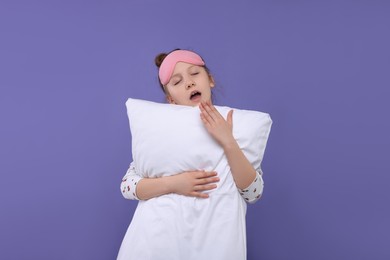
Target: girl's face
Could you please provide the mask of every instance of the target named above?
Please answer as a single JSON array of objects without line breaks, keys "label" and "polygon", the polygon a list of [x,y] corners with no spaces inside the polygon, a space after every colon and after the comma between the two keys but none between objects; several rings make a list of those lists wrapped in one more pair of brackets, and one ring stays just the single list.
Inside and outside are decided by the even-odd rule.
[{"label": "girl's face", "polygon": [[214,81],[212,77],[207,73],[204,67],[191,64],[183,62],[178,62],[175,66],[172,76],[169,81],[165,86],[167,97],[168,102],[172,104],[192,106],[196,106],[200,104],[200,102],[211,101],[211,88],[214,87]]}]

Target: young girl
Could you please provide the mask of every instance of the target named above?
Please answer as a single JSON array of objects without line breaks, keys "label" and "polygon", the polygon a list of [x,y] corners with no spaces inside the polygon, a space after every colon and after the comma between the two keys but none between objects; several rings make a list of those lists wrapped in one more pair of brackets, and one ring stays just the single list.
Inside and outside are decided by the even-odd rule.
[{"label": "young girl", "polygon": [[[134,162],[131,163],[126,175],[122,178],[121,188],[123,196],[128,199],[134,199],[145,201],[162,196],[172,196],[178,200],[187,200],[184,205],[191,207],[198,207],[199,213],[196,221],[191,218],[190,228],[180,227],[181,232],[168,235],[174,241],[160,241],[166,239],[158,234],[152,238],[144,233],[146,237],[135,237],[135,234],[143,234],[140,225],[130,225],[125,237],[118,255],[118,260],[143,259],[216,259],[233,260],[246,259],[245,206],[244,200],[251,203],[259,199],[263,190],[263,181],[261,175],[261,169],[254,169],[241,150],[232,134],[233,120],[233,110],[229,111],[226,120],[211,103],[211,89],[216,85],[203,59],[197,54],[187,50],[175,50],[167,54],[163,53],[158,55],[155,60],[159,73],[160,85],[169,103],[174,104],[192,106],[198,106],[200,110],[200,117],[208,132],[218,143],[223,148],[234,183],[237,188],[229,191],[229,199],[225,201],[216,201],[224,197],[213,198],[213,194],[209,195],[208,191],[215,189],[220,179],[217,172],[195,171],[188,171],[171,176],[156,178],[142,178],[136,171]],[[229,218],[218,219],[219,210],[228,211]],[[187,201],[191,198],[195,198],[196,204],[188,204]],[[144,225],[145,229],[151,228]],[[180,223],[174,223],[175,227]],[[159,237],[163,238],[159,241]]]}]

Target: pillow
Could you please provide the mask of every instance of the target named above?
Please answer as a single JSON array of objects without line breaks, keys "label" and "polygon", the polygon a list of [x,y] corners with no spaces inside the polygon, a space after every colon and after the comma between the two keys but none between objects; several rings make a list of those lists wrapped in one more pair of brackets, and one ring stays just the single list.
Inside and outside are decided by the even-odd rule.
[{"label": "pillow", "polygon": [[[201,170],[212,171],[224,156],[224,151],[206,130],[200,118],[200,111],[198,107],[194,107],[159,103],[129,98],[126,103],[127,110],[132,138],[132,154],[137,173],[146,177],[154,177],[167,176],[190,170]],[[248,110],[234,109],[233,118],[233,134],[242,150],[255,169],[259,169],[264,153],[272,122],[269,114]],[[214,106],[226,119],[227,114],[232,108],[220,106]]]}]

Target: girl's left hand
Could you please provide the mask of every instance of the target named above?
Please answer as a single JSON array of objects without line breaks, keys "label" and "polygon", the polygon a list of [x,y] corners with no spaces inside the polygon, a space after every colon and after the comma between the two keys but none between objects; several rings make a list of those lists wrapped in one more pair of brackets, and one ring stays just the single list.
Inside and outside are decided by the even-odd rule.
[{"label": "girl's left hand", "polygon": [[222,147],[226,147],[233,142],[235,142],[232,132],[233,124],[232,114],[233,116],[233,110],[229,110],[226,121],[216,108],[212,105],[210,101],[208,102],[202,102],[199,106],[201,111],[200,116],[207,130],[211,135]]}]

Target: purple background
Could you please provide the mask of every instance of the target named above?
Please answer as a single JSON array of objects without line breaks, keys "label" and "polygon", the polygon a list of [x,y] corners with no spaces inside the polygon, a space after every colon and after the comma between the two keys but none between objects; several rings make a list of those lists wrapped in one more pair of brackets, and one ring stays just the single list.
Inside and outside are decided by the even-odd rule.
[{"label": "purple background", "polygon": [[248,260],[311,259],[390,259],[389,157],[390,37],[390,3],[386,1],[158,1],[2,1],[0,5],[0,211],[0,258],[9,260],[34,259],[89,259],[97,260],[114,259],[137,203],[123,199],[119,189],[120,182],[131,160],[130,135],[125,106],[127,97],[141,98],[160,102],[164,99],[157,83],[154,55],[177,47],[193,49],[205,58],[217,81],[216,104],[269,112],[274,122],[263,164],[266,186],[264,198],[256,204],[248,206]]}]

